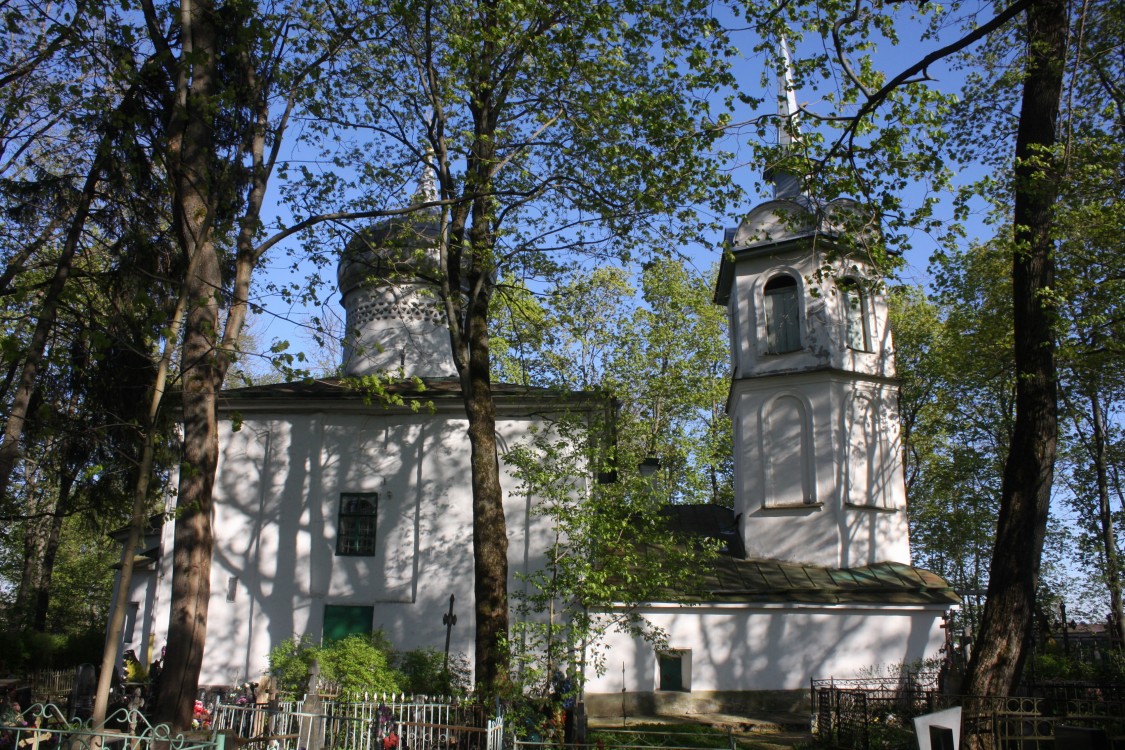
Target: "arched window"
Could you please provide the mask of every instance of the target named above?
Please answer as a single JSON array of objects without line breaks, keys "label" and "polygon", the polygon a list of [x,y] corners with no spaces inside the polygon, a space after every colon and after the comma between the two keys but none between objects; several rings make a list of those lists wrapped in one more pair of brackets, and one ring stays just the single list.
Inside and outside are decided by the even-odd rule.
[{"label": "arched window", "polygon": [[848,278],[840,281],[839,286],[841,291],[845,309],[846,333],[846,343],[847,347],[854,350],[867,352],[871,350],[871,341],[869,327],[870,312],[869,307],[869,296],[857,279]]},{"label": "arched window", "polygon": [[778,275],[769,280],[764,289],[764,302],[766,322],[767,352],[773,354],[796,351],[801,348],[800,325],[800,317],[797,281],[790,275]]}]

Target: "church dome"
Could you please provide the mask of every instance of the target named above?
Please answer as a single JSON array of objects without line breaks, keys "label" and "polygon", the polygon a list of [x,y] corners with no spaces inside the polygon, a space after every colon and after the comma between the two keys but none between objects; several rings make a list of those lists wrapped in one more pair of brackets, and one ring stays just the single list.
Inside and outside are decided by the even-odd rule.
[{"label": "church dome", "polygon": [[437,288],[440,275],[440,250],[443,232],[440,211],[420,209],[370,225],[357,232],[346,245],[338,266],[338,281],[346,316],[343,369],[348,376],[395,373],[408,377],[452,377],[456,375],[449,346],[449,332]]},{"label": "church dome", "polygon": [[338,268],[339,291],[344,295],[356,288],[374,283],[407,283],[417,281],[435,281],[438,275],[439,261],[437,255],[442,233],[442,225],[438,212],[425,210],[390,218],[366,227],[355,233],[344,249]]}]

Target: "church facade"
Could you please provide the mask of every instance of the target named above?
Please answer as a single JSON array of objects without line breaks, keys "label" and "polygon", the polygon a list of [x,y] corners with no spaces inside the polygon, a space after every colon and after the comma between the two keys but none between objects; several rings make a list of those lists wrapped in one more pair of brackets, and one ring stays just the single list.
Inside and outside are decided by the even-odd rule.
[{"label": "church facade", "polygon": [[[935,656],[942,643],[941,618],[958,599],[940,578],[910,565],[892,344],[881,288],[862,257],[842,245],[841,220],[854,208],[847,202],[820,207],[801,195],[780,192],[730,232],[714,299],[730,313],[732,382],[728,406],[734,425],[736,508],[707,510],[708,525],[739,540],[706,576],[707,597],[646,603],[641,613],[668,635],[661,648],[624,634],[609,634],[601,674],[583,664],[587,704],[595,714],[627,711],[750,706],[768,699],[773,709],[798,706],[812,678],[851,675],[865,668]],[[326,637],[382,629],[398,648],[443,647],[451,598],[459,619],[451,634],[451,652],[473,653],[472,524],[467,423],[440,313],[426,283],[442,228],[434,216],[386,221],[354,236],[338,270],[349,332],[344,371],[351,377],[393,372],[425,384],[396,386],[403,403],[388,408],[338,379],[256,387],[225,392],[213,524],[215,535],[207,640],[201,684],[228,685],[260,678],[271,648],[290,636]],[[172,523],[152,537],[149,562],[135,577],[125,647],[147,663],[161,647],[170,604]],[[563,397],[545,390],[496,385],[497,431],[502,450],[518,443],[562,411],[605,409],[604,399],[586,393]],[[539,568],[551,532],[502,460],[511,575]],[[575,477],[578,492],[594,477]]]}]

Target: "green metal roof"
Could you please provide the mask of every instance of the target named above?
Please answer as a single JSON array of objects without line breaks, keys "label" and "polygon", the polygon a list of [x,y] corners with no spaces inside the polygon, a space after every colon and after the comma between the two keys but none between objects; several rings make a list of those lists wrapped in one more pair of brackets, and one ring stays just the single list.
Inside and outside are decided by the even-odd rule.
[{"label": "green metal roof", "polygon": [[764,559],[741,559],[721,554],[704,574],[699,592],[678,597],[671,591],[672,597],[695,602],[787,602],[831,604],[901,604],[905,605],[954,604],[961,602],[949,583],[930,571],[895,562],[883,562],[857,568],[841,569]]}]

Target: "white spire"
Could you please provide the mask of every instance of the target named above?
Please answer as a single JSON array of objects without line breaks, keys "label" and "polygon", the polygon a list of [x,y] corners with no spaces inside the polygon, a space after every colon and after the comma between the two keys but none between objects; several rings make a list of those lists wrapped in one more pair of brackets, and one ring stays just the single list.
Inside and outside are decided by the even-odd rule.
[{"label": "white spire", "polygon": [[431,167],[431,163],[434,158],[434,152],[431,146],[427,143],[424,154],[424,159],[422,163],[422,174],[419,180],[415,198],[415,203],[430,203],[438,201],[438,194],[434,172]]},{"label": "white spire", "polygon": [[[792,63],[787,41],[785,35],[779,35],[779,47],[780,61],[778,73],[778,111],[777,142],[780,147],[787,148],[800,141],[799,126],[799,109],[796,101],[795,86],[793,79]],[[792,198],[800,195],[800,181],[797,176],[780,170],[771,170],[770,176],[774,183],[774,198]]]},{"label": "white spire", "polygon": [[791,58],[786,38],[783,34],[779,40],[781,63],[778,73],[778,146],[787,146],[799,140],[799,111],[796,98]]}]

